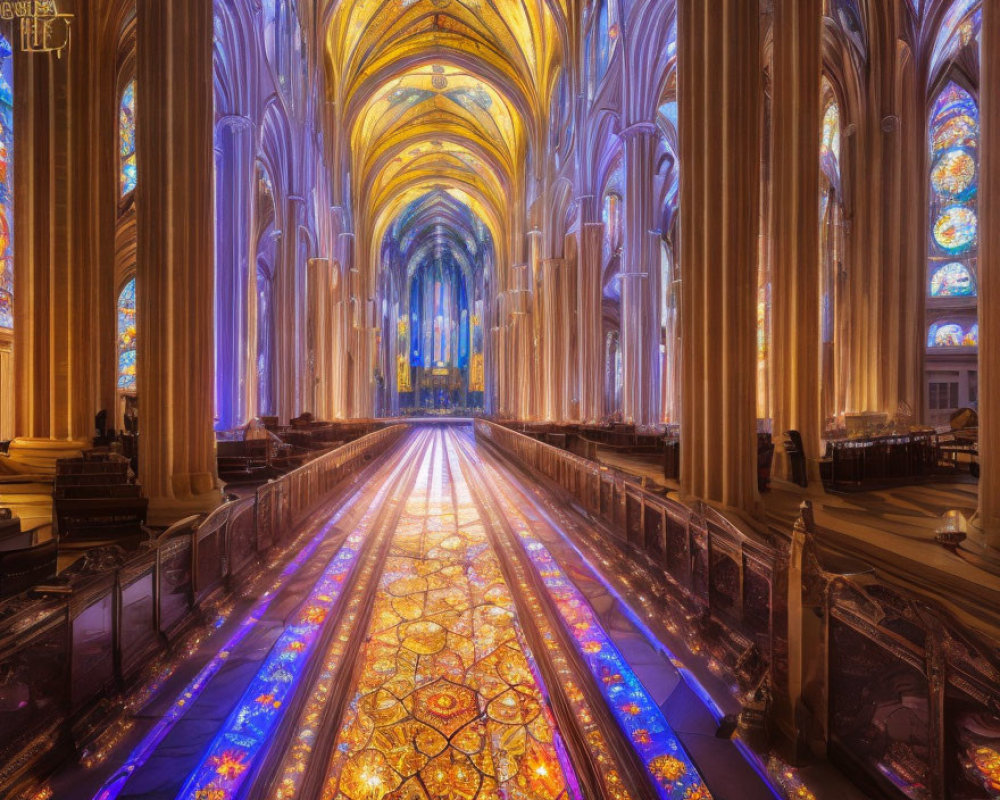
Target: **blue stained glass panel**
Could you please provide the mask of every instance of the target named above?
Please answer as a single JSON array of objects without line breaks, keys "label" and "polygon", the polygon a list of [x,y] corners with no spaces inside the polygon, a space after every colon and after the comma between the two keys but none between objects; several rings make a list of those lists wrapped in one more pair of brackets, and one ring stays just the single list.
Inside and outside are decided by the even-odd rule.
[{"label": "blue stained glass panel", "polygon": [[134,190],[137,184],[135,100],[135,81],[133,80],[125,89],[122,95],[119,110],[120,178],[121,191],[122,197]]},{"label": "blue stained glass panel", "polygon": [[133,278],[123,288],[118,298],[117,312],[118,388],[124,391],[135,391],[136,387],[136,310],[135,279]]},{"label": "blue stained glass panel", "polygon": [[959,262],[952,262],[937,268],[931,277],[930,290],[931,297],[971,297],[976,295],[977,291],[975,281],[968,267]]},{"label": "blue stained glass panel", "polygon": [[13,229],[13,122],[12,73],[13,61],[11,44],[0,34],[0,327],[10,329],[14,328],[13,308],[14,274]]},{"label": "blue stained glass panel", "polygon": [[944,209],[934,223],[933,232],[934,239],[939,248],[945,252],[953,254],[960,254],[968,251],[977,243],[978,220],[974,211],[966,206],[954,205]]}]

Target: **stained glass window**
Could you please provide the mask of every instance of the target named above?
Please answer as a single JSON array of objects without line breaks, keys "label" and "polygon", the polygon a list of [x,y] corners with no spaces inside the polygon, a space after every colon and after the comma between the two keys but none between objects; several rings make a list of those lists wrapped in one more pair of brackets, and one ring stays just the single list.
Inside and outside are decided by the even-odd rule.
[{"label": "stained glass window", "polygon": [[607,193],[604,198],[602,213],[602,220],[604,224],[604,242],[605,258],[609,258],[621,249],[623,242],[623,230],[622,201],[620,196],[615,193]]},{"label": "stained glass window", "polygon": [[821,152],[821,160],[823,168],[829,172],[839,174],[840,145],[841,129],[839,107],[836,102],[830,102],[824,114],[822,129]]},{"label": "stained glass window", "polygon": [[601,0],[598,9],[598,15],[596,75],[598,85],[606,73],[609,64],[612,47],[612,43],[609,22],[608,0]]},{"label": "stained glass window", "polygon": [[135,95],[135,80],[127,85],[122,95],[119,111],[120,169],[120,183],[122,196],[126,195],[135,189],[137,182],[136,144]]},{"label": "stained glass window", "polygon": [[927,347],[932,348],[955,347],[978,347],[979,328],[977,323],[966,324],[946,320],[931,325],[929,329]]},{"label": "stained glass window", "polygon": [[930,231],[928,277],[928,293],[931,298],[954,297],[975,297],[977,292],[976,263],[978,252],[978,170],[979,110],[975,99],[964,89],[952,81],[941,91],[933,105],[929,124],[930,186]]},{"label": "stained glass window", "polygon": [[118,389],[130,392],[135,391],[136,387],[136,308],[135,281],[133,277],[123,288],[118,298],[117,313]]},{"label": "stained glass window", "polygon": [[952,262],[940,267],[931,275],[930,293],[931,297],[964,297],[977,295],[975,282],[968,268],[960,262]]},{"label": "stained glass window", "polygon": [[13,243],[13,146],[12,49],[7,39],[0,35],[0,328],[13,329],[13,301],[14,279]]}]

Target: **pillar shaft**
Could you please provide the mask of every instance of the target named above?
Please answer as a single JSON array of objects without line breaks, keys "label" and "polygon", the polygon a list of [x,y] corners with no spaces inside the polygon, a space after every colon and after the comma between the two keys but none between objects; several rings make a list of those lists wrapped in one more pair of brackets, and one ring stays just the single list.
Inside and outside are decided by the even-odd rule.
[{"label": "pillar shaft", "polygon": [[[75,447],[89,442],[94,430],[94,416],[102,399],[99,381],[99,350],[115,346],[113,338],[103,342],[97,331],[111,332],[97,320],[114,309],[114,280],[101,272],[101,265],[113,264],[113,238],[97,234],[102,229],[113,231],[117,200],[105,160],[94,151],[108,127],[102,125],[102,76],[100,26],[105,4],[68,0],[60,3],[60,12],[72,15],[72,45],[60,56],[14,51],[16,141],[14,149],[15,196],[14,200],[15,284],[15,433],[18,438],[68,440]],[[15,456],[25,443],[20,441],[10,452]]]},{"label": "pillar shaft", "polygon": [[334,323],[333,344],[334,416],[339,419],[347,418],[350,414],[349,375],[350,370],[349,349],[351,326],[350,277],[353,254],[353,234],[341,233],[338,237],[339,264],[335,262],[333,275]]},{"label": "pillar shaft", "polygon": [[302,413],[306,394],[307,379],[305,366],[306,286],[306,260],[308,255],[301,239],[301,227],[304,216],[305,206],[303,198],[293,195],[287,199],[283,216],[282,231],[277,243],[279,263],[275,285],[275,312],[277,360],[275,373],[279,420],[283,424]]},{"label": "pillar shaft", "polygon": [[140,471],[145,490],[155,504],[169,505],[174,501],[211,493],[217,483],[213,427],[213,300],[214,296],[212,172],[213,164],[212,6],[199,0],[137,0],[138,106],[142,114],[137,136],[140,176],[137,189],[138,260],[137,271],[137,316],[142,333],[138,340],[137,368],[140,409]]},{"label": "pillar shaft", "polygon": [[592,198],[580,198],[581,213],[580,238],[577,266],[578,305],[577,310],[578,371],[579,420],[585,423],[597,423],[603,415],[603,383],[601,259],[604,230],[603,224],[595,220],[592,212],[585,211],[585,206],[594,204]]},{"label": "pillar shaft", "polygon": [[532,292],[529,287],[533,283],[529,263],[514,266],[512,273],[514,288],[509,294],[512,336],[513,357],[509,364],[508,376],[513,394],[512,400],[513,414],[517,419],[526,420],[534,418],[532,403],[535,347],[532,308]]},{"label": "pillar shaft", "polygon": [[[819,183],[818,148],[820,140],[821,0],[777,0],[774,5],[773,180],[772,344],[772,401],[775,435],[794,428],[801,433],[808,458],[815,459],[819,453],[821,431],[820,380]],[[787,462],[782,458],[778,463],[787,469]]]},{"label": "pillar shaft", "polygon": [[[986,535],[986,543],[993,548],[1000,548],[1000,323],[995,310],[1000,307],[1000,95],[994,90],[981,92],[981,127],[979,208],[980,224],[978,291],[980,336],[979,341],[979,446],[981,473],[979,484],[979,522]],[[1000,7],[995,3],[984,3],[981,42],[982,70],[982,87],[1000,87]]]},{"label": "pillar shaft", "polygon": [[217,125],[215,137],[216,155],[216,318],[215,327],[216,413],[218,430],[228,430],[244,424],[251,414],[252,398],[256,393],[255,365],[250,346],[257,332],[250,325],[256,303],[256,269],[251,270],[251,231],[253,216],[255,153],[255,132],[250,120],[244,117],[227,117]]},{"label": "pillar shaft", "polygon": [[562,364],[558,342],[566,326],[561,311],[560,301],[562,264],[562,259],[544,259],[541,264],[540,279],[537,284],[540,300],[538,306],[541,318],[542,340],[541,400],[540,409],[542,418],[547,421],[555,421],[561,419],[563,405]]},{"label": "pillar shaft", "polygon": [[308,409],[319,419],[330,419],[332,415],[330,399],[331,393],[329,364],[330,360],[330,347],[329,336],[331,329],[329,320],[330,314],[331,273],[330,262],[326,259],[313,258],[309,260],[307,277],[308,293],[308,313],[309,377],[310,389]]},{"label": "pillar shaft", "polygon": [[623,376],[622,399],[624,420],[640,426],[652,425],[660,422],[660,291],[659,253],[649,232],[655,227],[654,189],[655,157],[660,136],[654,123],[640,123],[623,130],[626,196],[625,201],[625,222],[621,282],[621,337]]},{"label": "pillar shaft", "polygon": [[681,203],[683,366],[682,411],[682,489],[689,494],[745,510],[756,505],[755,369],[757,250],[759,187],[759,50],[757,5],[743,0],[722,0],[709,4],[702,0],[682,0],[679,4],[680,79]]}]

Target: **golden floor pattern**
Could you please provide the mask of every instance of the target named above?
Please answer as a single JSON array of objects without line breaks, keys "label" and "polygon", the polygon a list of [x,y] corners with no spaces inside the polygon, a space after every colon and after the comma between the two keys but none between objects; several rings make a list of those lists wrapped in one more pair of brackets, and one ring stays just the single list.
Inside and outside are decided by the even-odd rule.
[{"label": "golden floor pattern", "polygon": [[373,800],[386,797],[410,800],[494,798],[553,800],[570,797],[571,774],[536,676],[525,653],[511,597],[466,484],[452,478],[445,449],[452,446],[445,435],[436,438],[429,477],[419,479],[395,531],[376,598],[368,642],[360,662],[357,693],[345,715],[325,780],[323,799]]}]

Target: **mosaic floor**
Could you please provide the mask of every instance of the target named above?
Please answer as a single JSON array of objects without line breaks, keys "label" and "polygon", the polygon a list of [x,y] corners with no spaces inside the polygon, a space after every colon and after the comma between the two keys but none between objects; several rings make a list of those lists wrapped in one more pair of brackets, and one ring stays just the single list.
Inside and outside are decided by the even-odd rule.
[{"label": "mosaic floor", "polygon": [[644,630],[545,505],[547,500],[474,442],[470,427],[418,428],[354,495],[310,521],[299,534],[301,550],[257,591],[248,591],[214,634],[205,638],[134,714],[132,727],[119,744],[88,768],[73,767],[52,780],[54,797],[224,800],[243,798],[278,800],[426,800],[620,798],[679,800],[760,800],[776,796],[732,741],[714,737],[717,723],[701,693]]}]

